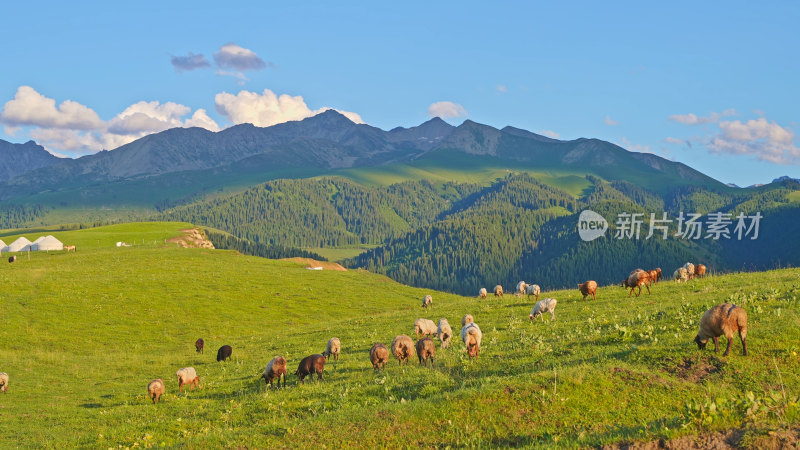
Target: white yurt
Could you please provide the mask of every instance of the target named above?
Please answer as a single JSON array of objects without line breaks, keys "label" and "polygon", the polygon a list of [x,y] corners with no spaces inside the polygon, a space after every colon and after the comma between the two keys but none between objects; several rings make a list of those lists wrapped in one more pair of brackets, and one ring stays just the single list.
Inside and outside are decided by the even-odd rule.
[{"label": "white yurt", "polygon": [[9,251],[6,248],[7,246],[4,241],[0,240],[0,253]]},{"label": "white yurt", "polygon": [[53,236],[52,235],[48,235],[39,238],[33,242],[31,246],[31,250],[36,251],[44,251],[59,250],[63,250],[63,243]]},{"label": "white yurt", "polygon": [[20,237],[12,243],[7,246],[4,250],[6,252],[15,252],[26,251],[31,244],[29,240],[24,237]]}]

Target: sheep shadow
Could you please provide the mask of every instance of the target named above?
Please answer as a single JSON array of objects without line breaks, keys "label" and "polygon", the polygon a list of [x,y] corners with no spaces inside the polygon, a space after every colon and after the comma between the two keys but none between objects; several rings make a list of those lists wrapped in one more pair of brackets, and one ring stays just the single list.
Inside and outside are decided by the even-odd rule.
[{"label": "sheep shadow", "polygon": [[82,408],[91,409],[101,408],[104,406],[100,403],[85,403],[78,405],[78,406]]},{"label": "sheep shadow", "polygon": [[519,308],[531,306],[531,304],[525,303],[518,303],[514,304],[510,304],[504,306],[507,308]]}]

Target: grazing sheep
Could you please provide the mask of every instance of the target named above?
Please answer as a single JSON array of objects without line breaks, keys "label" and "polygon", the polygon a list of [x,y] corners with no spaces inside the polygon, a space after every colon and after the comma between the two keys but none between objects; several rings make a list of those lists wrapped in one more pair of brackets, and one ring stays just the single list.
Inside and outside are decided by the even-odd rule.
[{"label": "grazing sheep", "polygon": [[498,286],[495,286],[493,291],[495,297],[502,297],[503,295],[503,289],[501,285],[496,285]]},{"label": "grazing sheep", "polygon": [[326,350],[321,354],[327,358],[333,355],[333,360],[338,362],[338,357],[340,352],[341,346],[340,340],[335,337],[329,340],[327,344]]},{"label": "grazing sheep", "polygon": [[435,323],[428,319],[420,318],[415,321],[414,325],[415,333],[418,340],[420,336],[428,335],[432,336],[436,335],[437,331],[437,327]]},{"label": "grazing sheep", "polygon": [[427,361],[430,360],[432,366],[434,366],[435,346],[433,340],[429,338],[424,338],[417,341],[416,347],[417,355],[419,360],[419,364],[427,366]]},{"label": "grazing sheep", "polygon": [[657,273],[657,278],[656,276],[657,281],[659,281],[663,278],[662,273],[662,269],[660,268],[656,268],[655,270]]},{"label": "grazing sheep", "polygon": [[446,318],[441,318],[438,323],[437,331],[438,339],[440,340],[442,348],[449,348],[453,332],[449,323]]},{"label": "grazing sheep", "polygon": [[479,297],[483,299],[485,299],[487,296],[487,289],[485,288],[481,288],[479,291]]},{"label": "grazing sheep", "polygon": [[638,287],[637,298],[641,293],[641,287],[644,285],[647,289],[648,294],[650,294],[650,291],[648,283],[650,278],[648,272],[640,269],[637,269],[629,275],[626,279],[621,282],[621,286],[625,288],[630,288],[629,297],[632,293],[634,289]]},{"label": "grazing sheep", "polygon": [[149,399],[150,397],[155,405],[160,398],[165,392],[165,386],[162,379],[154,379],[148,384],[147,388]]},{"label": "grazing sheep", "polygon": [[521,281],[516,285],[515,296],[519,297],[524,294],[528,285],[528,284],[523,281]]},{"label": "grazing sheep", "polygon": [[182,385],[190,385],[190,389],[194,389],[195,387],[199,387],[200,378],[198,377],[194,368],[192,367],[188,367],[180,369],[175,373],[178,378],[179,386],[179,392],[182,392]]},{"label": "grazing sheep", "polygon": [[743,355],[747,356],[747,346],[746,342],[747,328],[747,315],[744,309],[733,304],[725,303],[716,306],[706,311],[703,315],[701,320],[700,329],[694,340],[697,344],[699,349],[704,349],[709,338],[713,338],[715,346],[715,353],[719,351],[718,341],[720,335],[725,335],[727,342],[727,348],[723,355],[727,356],[730,351],[734,333],[738,332],[743,348]]},{"label": "grazing sheep", "polygon": [[375,370],[383,369],[388,361],[389,357],[389,352],[385,345],[381,343],[375,343],[370,349],[370,359],[374,369]]},{"label": "grazing sheep", "polygon": [[0,390],[5,394],[8,388],[9,378],[8,374],[4,372],[0,372]]},{"label": "grazing sheep", "polygon": [[673,279],[677,281],[676,282],[680,283],[681,282],[686,282],[688,279],[688,273],[686,269],[682,267],[677,269],[676,269],[674,273],[673,274]]},{"label": "grazing sheep", "polygon": [[702,264],[698,264],[695,268],[695,276],[699,278],[701,278],[705,276],[707,270],[706,266]]},{"label": "grazing sheep", "polygon": [[204,351],[204,341],[202,338],[198,338],[195,343],[196,351],[198,353],[203,353]]},{"label": "grazing sheep", "polygon": [[527,286],[526,285],[526,289],[525,293],[527,297],[529,301],[531,296],[535,296],[537,301],[539,300],[540,288],[537,284],[532,284]]},{"label": "grazing sheep", "polygon": [[224,345],[218,349],[217,357],[217,361],[220,362],[230,358],[232,353],[232,347],[228,345]]},{"label": "grazing sheep", "polygon": [[656,270],[651,270],[647,272],[649,277],[649,284],[651,285],[657,283],[658,279],[658,274]]},{"label": "grazing sheep", "polygon": [[592,299],[596,301],[597,282],[590,280],[582,284],[578,284],[578,288],[582,295],[585,301],[587,296],[591,295]]},{"label": "grazing sheep", "polygon": [[555,319],[554,311],[557,304],[557,300],[552,298],[546,298],[536,303],[529,316],[530,320],[535,320],[537,316],[541,316],[548,311],[551,315],[551,320]]},{"label": "grazing sheep", "polygon": [[393,339],[391,346],[392,353],[397,359],[400,365],[404,360],[408,365],[408,360],[415,355],[414,344],[411,338],[405,335],[398,335]]},{"label": "grazing sheep", "polygon": [[323,375],[326,358],[319,354],[316,354],[305,357],[299,364],[296,374],[301,382],[304,381],[304,377],[311,375],[310,379],[313,379],[313,374],[317,374],[318,380],[323,380]]},{"label": "grazing sheep", "polygon": [[432,305],[432,296],[430,295],[425,295],[422,300],[422,307],[425,308],[426,308]]},{"label": "grazing sheep", "polygon": [[474,321],[474,319],[472,315],[470,314],[466,314],[462,319],[461,321],[462,327],[469,323],[473,323]]},{"label": "grazing sheep", "polygon": [[695,275],[695,265],[689,262],[686,262],[682,267],[687,270],[687,275],[689,280],[693,279]]},{"label": "grazing sheep", "polygon": [[67,252],[72,251],[76,251],[76,247],[75,245],[72,245],[68,246],[63,246],[63,249]]},{"label": "grazing sheep", "polygon": [[265,384],[273,385],[273,382],[276,378],[280,388],[281,376],[283,379],[283,386],[285,389],[287,369],[287,360],[282,356],[277,356],[268,362],[262,377],[265,381]]},{"label": "grazing sheep", "polygon": [[16,255],[8,257],[8,261],[9,263],[13,263],[16,262],[17,258],[17,256]]},{"label": "grazing sheep", "polygon": [[477,358],[479,354],[481,341],[482,337],[482,333],[478,325],[473,322],[466,325],[462,328],[461,333],[462,340],[466,346],[468,355],[470,359]]}]

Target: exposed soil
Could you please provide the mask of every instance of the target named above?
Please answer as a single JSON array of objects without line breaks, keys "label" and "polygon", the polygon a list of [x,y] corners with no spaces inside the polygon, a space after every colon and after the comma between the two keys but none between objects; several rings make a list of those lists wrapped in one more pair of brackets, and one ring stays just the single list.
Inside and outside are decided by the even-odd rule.
[{"label": "exposed soil", "polygon": [[702,356],[700,357],[685,357],[674,366],[667,366],[664,370],[685,380],[698,383],[703,381],[714,374],[719,372],[725,367],[726,363],[715,356]]},{"label": "exposed soil", "polygon": [[800,429],[771,432],[766,435],[751,437],[745,440],[745,430],[735,429],[722,432],[715,432],[692,436],[685,436],[668,440],[662,439],[638,443],[620,443],[603,446],[603,450],[636,450],[677,449],[733,449],[742,447],[764,449],[793,449],[800,448]]},{"label": "exposed soil", "polygon": [[309,258],[305,258],[296,257],[292,258],[284,258],[283,260],[291,261],[300,263],[306,265],[306,268],[313,269],[320,267],[324,270],[346,271],[348,270],[339,264],[334,262],[329,262],[319,261]]},{"label": "exposed soil", "polygon": [[651,374],[634,372],[625,368],[615,367],[612,372],[624,381],[630,383],[646,383],[651,386],[656,384],[666,386],[670,383],[660,376]]},{"label": "exposed soil", "polygon": [[179,246],[185,248],[202,248],[215,249],[213,245],[199,229],[195,228],[191,229],[179,230],[183,233],[183,235],[168,239],[167,242],[171,243],[175,243]]}]

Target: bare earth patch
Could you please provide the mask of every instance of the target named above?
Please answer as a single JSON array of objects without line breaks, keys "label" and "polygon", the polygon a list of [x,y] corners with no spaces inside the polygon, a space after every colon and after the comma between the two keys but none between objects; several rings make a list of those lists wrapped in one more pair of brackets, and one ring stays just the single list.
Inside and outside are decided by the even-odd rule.
[{"label": "bare earth patch", "polygon": [[702,356],[700,357],[685,357],[675,365],[669,364],[664,370],[682,379],[698,383],[703,381],[712,375],[719,372],[725,367],[726,363],[715,356]]},{"label": "bare earth patch", "polygon": [[318,261],[310,258],[305,258],[295,257],[293,258],[285,258],[282,260],[297,262],[305,265],[309,269],[322,270],[326,270],[347,271],[347,269],[337,263],[333,262]]},{"label": "bare earth patch", "polygon": [[167,240],[168,243],[174,243],[183,248],[202,248],[215,249],[213,245],[199,229],[195,228],[191,229],[187,229],[179,230],[184,234]]}]

